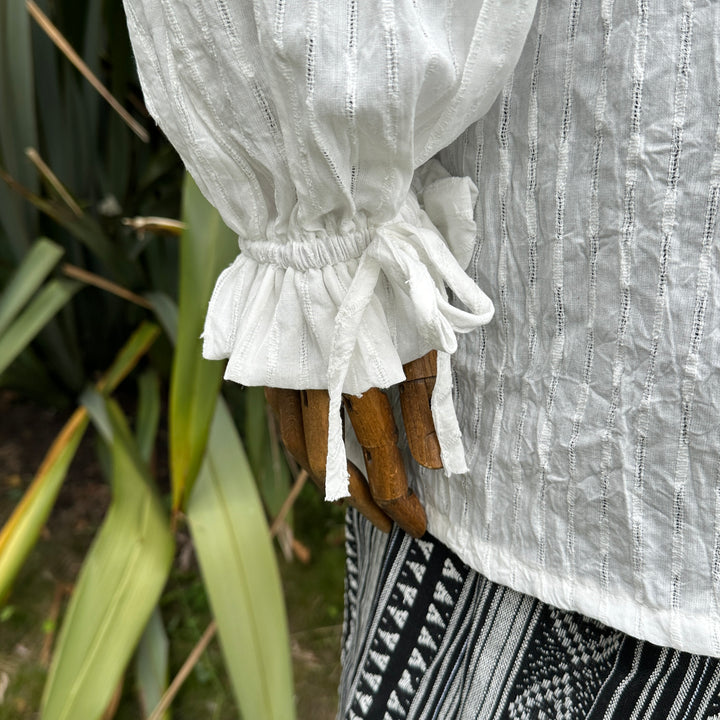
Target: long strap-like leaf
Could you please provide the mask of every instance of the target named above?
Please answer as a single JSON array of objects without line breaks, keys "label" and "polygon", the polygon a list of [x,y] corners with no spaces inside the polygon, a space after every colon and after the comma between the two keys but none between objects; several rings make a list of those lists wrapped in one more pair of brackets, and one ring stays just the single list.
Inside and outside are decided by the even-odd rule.
[{"label": "long strap-like leaf", "polygon": [[262,718],[266,720],[288,720],[294,717],[293,688],[287,624],[279,576],[262,505],[244,452],[228,409],[223,400],[219,398],[210,434],[206,456],[188,505],[188,516],[191,530],[214,616],[217,621],[221,645],[237,701],[244,718]]},{"label": "long strap-like leaf", "polygon": [[181,267],[178,329],[170,392],[170,454],[174,509],[183,509],[191,490],[201,463],[223,372],[223,364],[202,359],[200,338],[206,310],[215,281],[221,270],[228,265],[237,250],[235,235],[223,223],[219,214],[202,195],[193,180],[187,175],[183,195],[183,217],[186,227],[181,237]]},{"label": "long strap-like leaf", "polygon": [[[51,446],[30,486],[4,526],[0,530],[0,600],[7,594],[18,572],[38,538],[41,530],[48,517],[76,450],[88,424],[87,410],[79,407],[68,421]],[[133,368],[159,335],[159,328],[149,323],[143,323],[123,347],[110,368],[96,386],[99,391],[111,393]]]},{"label": "long strap-like leaf", "polygon": [[64,252],[63,248],[49,240],[42,238],[36,241],[0,295],[0,336],[33,295],[62,256]]},{"label": "long strap-like leaf", "polygon": [[[102,716],[156,604],[166,580],[173,556],[174,544],[167,517],[147,475],[136,446],[120,410],[114,403],[108,402],[108,414],[112,437],[106,439],[112,446],[113,470],[113,500],[108,514],[84,563],[61,630],[44,693],[42,707],[42,720],[96,720]],[[99,422],[99,430],[107,425]]]}]

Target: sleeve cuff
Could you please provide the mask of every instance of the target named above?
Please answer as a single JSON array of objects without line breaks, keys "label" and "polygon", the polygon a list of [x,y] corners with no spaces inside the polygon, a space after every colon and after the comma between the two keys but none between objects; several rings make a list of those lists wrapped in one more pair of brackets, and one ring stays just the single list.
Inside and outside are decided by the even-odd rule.
[{"label": "sleeve cuff", "polygon": [[[330,393],[330,431],[326,485],[326,496],[331,501],[347,495],[347,476],[340,410],[342,392],[357,395],[372,387],[387,387],[405,379],[401,365],[434,349],[449,355],[457,349],[456,333],[469,332],[493,318],[493,303],[465,273],[475,241],[473,206],[477,191],[469,178],[451,178],[437,161],[430,161],[417,172],[410,194],[397,216],[390,222],[326,238],[315,249],[307,242],[294,249],[287,244],[246,245],[234,263],[221,274],[211,299],[205,326],[203,354],[208,359],[229,358],[225,378],[243,384],[301,389],[326,387]],[[462,472],[465,468],[460,435],[452,405],[449,361],[440,360],[433,408],[446,472]],[[447,301],[446,284],[467,309],[456,308]]]}]

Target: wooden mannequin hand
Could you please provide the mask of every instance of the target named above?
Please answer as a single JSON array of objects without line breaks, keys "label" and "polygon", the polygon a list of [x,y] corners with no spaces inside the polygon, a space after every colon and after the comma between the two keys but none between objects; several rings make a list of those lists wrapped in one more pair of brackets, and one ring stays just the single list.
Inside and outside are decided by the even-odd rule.
[{"label": "wooden mannequin hand", "polygon": [[[348,462],[350,497],[348,501],[380,529],[389,533],[393,520],[413,537],[421,537],[426,529],[426,517],[423,507],[408,485],[403,460],[397,445],[398,433],[388,398],[380,389],[372,388],[359,397],[344,395],[344,406],[363,451],[367,480],[353,463]],[[320,487],[324,489],[327,449],[329,398],[326,390],[293,390],[266,388],[266,397],[279,425],[281,439],[287,450]],[[436,377],[436,353],[432,352],[403,366],[407,378],[399,386],[402,413],[409,446],[415,460],[426,467],[441,468],[440,450],[430,410],[430,398]]]}]

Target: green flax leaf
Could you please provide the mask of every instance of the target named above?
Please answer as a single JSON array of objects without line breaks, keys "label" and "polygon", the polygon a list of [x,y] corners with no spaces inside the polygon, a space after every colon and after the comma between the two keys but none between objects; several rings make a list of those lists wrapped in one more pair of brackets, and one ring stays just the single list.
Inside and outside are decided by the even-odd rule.
[{"label": "green flax leaf", "polygon": [[146,464],[151,461],[160,418],[161,408],[160,382],[157,374],[154,370],[149,369],[139,376],[138,385],[139,389],[136,425],[136,438],[142,459]]},{"label": "green flax leaf", "polygon": [[[108,401],[107,408],[113,437],[103,437],[111,445],[113,464],[113,499],[105,520],[85,560],[62,626],[43,696],[42,720],[96,720],[102,716],[157,603],[169,571],[174,549],[174,543],[167,518],[121,411],[115,403]],[[106,423],[100,423],[98,427],[102,433]]]},{"label": "green flax leaf", "polygon": [[223,364],[203,359],[201,353],[201,335],[208,303],[218,274],[230,263],[237,251],[235,236],[223,223],[217,212],[202,195],[190,176],[186,176],[183,198],[183,217],[186,227],[181,236],[181,273],[177,340],[173,366],[170,396],[170,458],[173,492],[173,509],[183,509],[200,467],[222,377]]},{"label": "green flax leaf", "polygon": [[41,238],[35,242],[21,264],[16,270],[0,296],[0,335],[4,332],[8,326],[42,284],[45,279],[62,256],[64,252],[63,248],[49,240]]},{"label": "green flax leaf", "polygon": [[213,613],[216,619],[222,650],[242,717],[269,720],[289,720],[294,717],[293,688],[287,624],[278,570],[262,506],[245,453],[229,412],[223,400],[218,399],[208,443],[207,453],[188,504],[188,519]]},{"label": "green flax leaf", "polygon": [[26,308],[0,336],[0,374],[8,367],[17,356],[21,353],[53,317],[73,296],[81,287],[81,283],[73,281],[56,279],[49,282],[40,290]]},{"label": "green flax leaf", "polygon": [[[136,656],[135,669],[138,693],[144,717],[148,717],[160,701],[168,685],[169,667],[169,643],[159,608],[155,608],[142,635]],[[168,720],[170,716],[169,710],[163,714],[163,720]]]},{"label": "green flax leaf", "polygon": [[[36,542],[53,506],[70,464],[88,424],[87,410],[81,407],[75,411],[53,443],[35,477],[8,520],[0,531],[0,600],[7,594],[18,572]],[[159,334],[159,327],[145,322],[129,339],[96,387],[107,393],[112,392],[147,351]]]}]

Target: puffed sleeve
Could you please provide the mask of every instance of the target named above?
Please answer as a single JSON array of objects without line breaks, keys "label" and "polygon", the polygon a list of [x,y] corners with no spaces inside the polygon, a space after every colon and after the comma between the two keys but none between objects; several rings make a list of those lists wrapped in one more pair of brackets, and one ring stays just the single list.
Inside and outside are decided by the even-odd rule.
[{"label": "puffed sleeve", "polygon": [[[464,272],[474,241],[473,205],[477,190],[468,178],[451,178],[431,158],[488,109],[517,60],[534,13],[535,0],[183,0],[124,0],[134,50],[148,109],[178,151],[199,186],[239,237],[239,257],[219,278],[209,306],[204,333],[204,355],[210,359],[228,358],[226,378],[243,384],[296,388],[328,388],[331,400],[326,496],[332,500],[348,494],[340,413],[341,393],[358,394],[373,386],[387,387],[404,379],[402,364],[437,349],[440,361],[432,408],[447,472],[465,471],[464,453],[452,404],[449,356],[457,347],[456,333],[470,331],[492,318],[492,303]],[[465,308],[448,303],[446,285]]]}]

